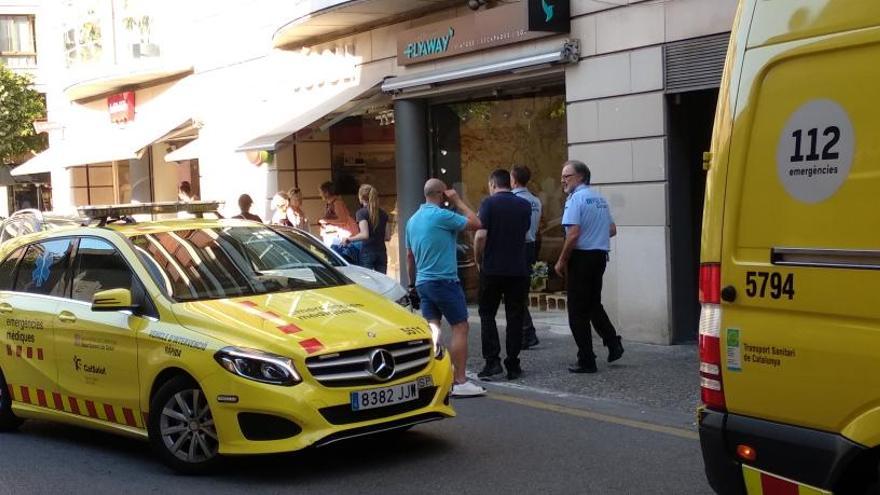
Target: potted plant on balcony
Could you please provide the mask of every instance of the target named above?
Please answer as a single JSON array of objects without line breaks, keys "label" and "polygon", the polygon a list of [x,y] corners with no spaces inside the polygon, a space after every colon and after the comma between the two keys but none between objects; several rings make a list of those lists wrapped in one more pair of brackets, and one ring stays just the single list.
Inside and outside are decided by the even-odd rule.
[{"label": "potted plant on balcony", "polygon": [[136,29],[138,36],[138,43],[131,43],[132,51],[133,58],[152,57],[157,57],[160,53],[159,46],[150,41],[151,27],[151,19],[149,15],[144,15],[138,18],[131,16],[123,18],[124,27],[130,33],[134,34]]}]

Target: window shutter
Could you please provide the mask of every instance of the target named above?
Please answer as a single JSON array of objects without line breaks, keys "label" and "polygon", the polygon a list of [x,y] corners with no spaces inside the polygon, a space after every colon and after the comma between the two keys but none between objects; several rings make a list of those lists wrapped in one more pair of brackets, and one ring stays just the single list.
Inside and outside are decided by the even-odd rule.
[{"label": "window shutter", "polygon": [[665,81],[667,93],[678,93],[719,87],[730,35],[728,32],[722,34],[668,43],[665,47],[664,53],[665,63]]}]

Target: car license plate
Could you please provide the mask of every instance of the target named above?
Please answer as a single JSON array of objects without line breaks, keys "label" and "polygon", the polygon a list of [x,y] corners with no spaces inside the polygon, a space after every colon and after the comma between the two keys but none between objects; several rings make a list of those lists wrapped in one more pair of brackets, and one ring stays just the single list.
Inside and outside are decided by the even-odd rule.
[{"label": "car license plate", "polygon": [[418,399],[420,389],[429,387],[433,385],[430,375],[413,381],[387,387],[351,392],[351,407],[354,411],[370,409],[388,406],[400,403],[412,401]]}]

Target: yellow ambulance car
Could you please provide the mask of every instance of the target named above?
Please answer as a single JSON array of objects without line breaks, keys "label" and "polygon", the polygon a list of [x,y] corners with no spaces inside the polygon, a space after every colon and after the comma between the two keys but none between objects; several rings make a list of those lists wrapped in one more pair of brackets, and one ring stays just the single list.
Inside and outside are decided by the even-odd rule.
[{"label": "yellow ambulance car", "polygon": [[701,270],[700,370],[703,407],[699,411],[701,444],[709,482],[718,493],[780,494],[877,493],[880,447],[880,2],[864,0],[743,0],[740,4],[718,102],[711,152],[705,157],[708,175],[702,237]]},{"label": "yellow ambulance car", "polygon": [[[177,211],[182,205],[162,204],[84,210],[97,221],[82,227],[67,221],[50,229],[35,227],[36,233],[16,236],[0,245],[0,431],[14,430],[23,419],[45,419],[148,439],[160,457],[175,470],[198,473],[214,465],[221,455],[262,454],[295,450],[454,416],[449,400],[452,379],[450,359],[431,334],[426,322],[398,305],[351,282],[310,251],[261,224],[239,220],[194,219],[138,223],[111,223],[108,217]],[[187,204],[189,210],[217,205]]]}]

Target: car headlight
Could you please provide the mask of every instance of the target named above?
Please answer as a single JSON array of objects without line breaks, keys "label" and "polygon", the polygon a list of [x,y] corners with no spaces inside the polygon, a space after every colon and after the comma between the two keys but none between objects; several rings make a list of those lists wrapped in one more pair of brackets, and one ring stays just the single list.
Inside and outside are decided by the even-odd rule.
[{"label": "car headlight", "polygon": [[225,347],[215,353],[214,358],[223,368],[232,373],[241,377],[263,383],[287,386],[292,386],[302,381],[290,358],[268,353],[253,349],[234,347]]}]

